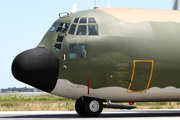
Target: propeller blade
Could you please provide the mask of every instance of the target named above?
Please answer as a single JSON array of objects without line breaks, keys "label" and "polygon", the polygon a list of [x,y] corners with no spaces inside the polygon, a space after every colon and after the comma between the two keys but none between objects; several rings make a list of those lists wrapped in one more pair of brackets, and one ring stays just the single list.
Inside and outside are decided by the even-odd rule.
[{"label": "propeller blade", "polygon": [[178,0],[175,1],[174,9],[172,10],[178,10]]}]

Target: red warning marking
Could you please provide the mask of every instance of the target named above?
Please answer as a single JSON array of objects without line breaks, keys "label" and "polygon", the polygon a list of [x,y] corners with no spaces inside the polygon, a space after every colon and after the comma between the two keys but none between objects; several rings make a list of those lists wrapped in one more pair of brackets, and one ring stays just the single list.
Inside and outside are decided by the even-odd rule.
[{"label": "red warning marking", "polygon": [[89,93],[89,78],[87,78],[88,86],[88,95]]}]

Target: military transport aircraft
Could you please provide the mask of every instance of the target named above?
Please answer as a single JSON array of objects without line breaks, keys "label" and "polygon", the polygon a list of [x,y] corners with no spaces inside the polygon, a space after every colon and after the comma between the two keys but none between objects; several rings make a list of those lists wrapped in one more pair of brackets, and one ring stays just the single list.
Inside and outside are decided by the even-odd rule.
[{"label": "military transport aircraft", "polygon": [[[180,11],[174,10],[157,10],[143,9],[121,8],[101,8],[95,7],[95,9],[73,12],[70,14],[65,12],[63,17],[61,12],[59,15],[60,18],[56,20],[47,32],[37,47],[23,52],[16,56],[12,64],[12,72],[15,78],[18,80],[55,95],[77,100],[75,106],[77,113],[81,116],[87,116],[94,117],[99,115],[102,111],[103,107],[109,108],[132,109],[136,107],[128,104],[127,106],[115,103],[116,102],[129,102],[131,105],[134,102],[171,101],[180,101],[180,15]],[[177,9],[176,4],[174,9]]]}]

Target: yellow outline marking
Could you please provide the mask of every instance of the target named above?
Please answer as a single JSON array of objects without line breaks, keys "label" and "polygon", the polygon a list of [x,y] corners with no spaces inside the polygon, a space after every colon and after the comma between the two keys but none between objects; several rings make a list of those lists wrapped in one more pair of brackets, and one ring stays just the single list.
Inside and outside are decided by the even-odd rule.
[{"label": "yellow outline marking", "polygon": [[[126,92],[129,93],[146,93],[147,89],[148,90],[152,77],[154,64],[154,60],[134,60],[133,65],[133,70],[131,79],[131,83],[130,83],[128,88]],[[147,87],[145,91],[129,91],[130,87],[131,87],[134,76],[135,68],[135,63],[137,62],[151,62],[152,63],[151,72],[149,79],[149,81]]]}]

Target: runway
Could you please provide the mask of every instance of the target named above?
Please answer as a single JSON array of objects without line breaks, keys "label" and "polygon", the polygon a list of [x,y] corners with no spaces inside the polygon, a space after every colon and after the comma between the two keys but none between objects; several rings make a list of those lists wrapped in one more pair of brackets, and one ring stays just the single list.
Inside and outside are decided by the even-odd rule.
[{"label": "runway", "polygon": [[[101,115],[96,118],[97,119],[108,119],[114,120],[112,119],[130,120],[152,120],[180,120],[180,109],[172,109],[170,110],[107,110],[103,111]],[[96,119],[94,118],[86,118],[81,117],[76,114],[76,111],[30,111],[26,112],[0,112],[0,119],[6,119],[6,120],[10,119],[17,120],[32,120],[30,119],[37,120],[54,120],[59,119],[63,120],[66,119],[70,120],[79,119]]]}]

